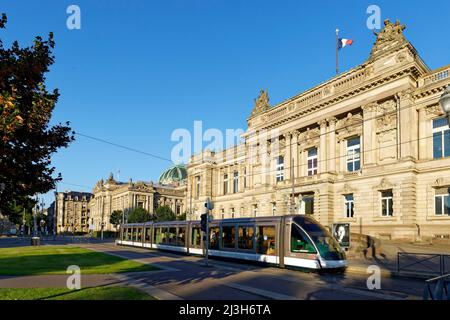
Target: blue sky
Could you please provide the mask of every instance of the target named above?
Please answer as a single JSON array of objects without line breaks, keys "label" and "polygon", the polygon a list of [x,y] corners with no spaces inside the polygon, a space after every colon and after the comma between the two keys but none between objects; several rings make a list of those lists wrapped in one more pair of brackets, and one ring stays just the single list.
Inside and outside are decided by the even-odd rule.
[{"label": "blue sky", "polygon": [[[342,37],[355,40],[352,47],[343,49],[341,56],[341,70],[349,69],[365,61],[375,39],[371,31],[366,27],[367,7],[372,4],[380,5],[382,18],[398,19],[407,26],[405,33],[431,69],[450,64],[450,41],[442,42],[449,37],[450,5],[449,0],[435,1],[316,1],[192,0],[126,1],[0,0],[0,11],[8,14],[7,30],[0,31],[0,36],[6,46],[16,39],[23,45],[30,45],[35,35],[45,36],[50,31],[54,32],[56,43],[55,51],[56,61],[47,77],[49,89],[59,88],[61,96],[53,115],[53,123],[70,121],[75,131],[107,140],[168,158],[175,143],[170,140],[171,132],[179,127],[193,131],[194,120],[202,120],[204,129],[246,128],[246,119],[261,88],[268,89],[272,105],[280,102],[334,76],[335,62],[335,28],[340,27]],[[160,174],[170,163],[94,141],[78,136],[74,143],[54,156],[53,163],[64,179],[58,190],[89,191],[99,179],[120,170],[120,180],[157,180]],[[75,4],[81,8],[81,30],[68,30],[66,26],[67,6]],[[52,196],[48,194],[44,197],[48,205]]]}]

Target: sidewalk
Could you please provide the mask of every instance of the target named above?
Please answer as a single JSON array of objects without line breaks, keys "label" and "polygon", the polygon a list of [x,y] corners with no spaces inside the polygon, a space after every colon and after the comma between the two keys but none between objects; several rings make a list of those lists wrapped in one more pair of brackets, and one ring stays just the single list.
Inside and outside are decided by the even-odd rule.
[{"label": "sidewalk", "polygon": [[[383,240],[381,244],[381,253],[375,257],[359,258],[353,258],[349,259],[349,266],[346,272],[364,274],[369,274],[368,268],[371,266],[378,266],[381,270],[381,275],[384,277],[410,277],[420,279],[428,279],[436,275],[435,273],[425,271],[432,269],[439,270],[439,264],[434,261],[429,261],[417,265],[423,267],[423,271],[408,272],[403,270],[399,275],[397,271],[398,253],[435,254],[445,254],[450,255],[450,245],[440,244],[418,243],[408,243]],[[445,269],[449,270],[450,266]]]}]

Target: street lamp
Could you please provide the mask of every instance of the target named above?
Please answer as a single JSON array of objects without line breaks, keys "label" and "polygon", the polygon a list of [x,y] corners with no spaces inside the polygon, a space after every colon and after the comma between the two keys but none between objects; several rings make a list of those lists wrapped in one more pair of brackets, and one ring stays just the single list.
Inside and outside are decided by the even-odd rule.
[{"label": "street lamp", "polygon": [[449,126],[450,124],[450,84],[446,89],[444,93],[439,100],[439,102],[444,113],[445,113],[448,120]]}]

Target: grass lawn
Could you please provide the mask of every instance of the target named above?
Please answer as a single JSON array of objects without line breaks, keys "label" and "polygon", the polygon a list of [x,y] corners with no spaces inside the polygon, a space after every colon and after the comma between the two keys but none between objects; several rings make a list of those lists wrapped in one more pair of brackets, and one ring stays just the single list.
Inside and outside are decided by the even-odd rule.
[{"label": "grass lawn", "polygon": [[158,270],[156,267],[132,261],[82,248],[67,246],[47,246],[33,247],[0,248],[0,275],[9,275],[14,276],[25,275],[66,274],[67,266],[74,265],[80,266],[81,274],[103,274],[127,272],[136,272]]},{"label": "grass lawn", "polygon": [[21,288],[9,289],[0,288],[0,300],[154,300],[154,298],[135,288],[131,287],[109,286],[105,287],[100,287],[86,288],[78,290],[71,290],[64,288]]}]

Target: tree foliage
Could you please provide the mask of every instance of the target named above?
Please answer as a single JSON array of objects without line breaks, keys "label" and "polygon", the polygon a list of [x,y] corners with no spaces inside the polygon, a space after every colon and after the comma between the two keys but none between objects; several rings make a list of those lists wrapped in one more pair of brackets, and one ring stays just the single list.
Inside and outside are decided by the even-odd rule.
[{"label": "tree foliage", "polygon": [[[45,193],[54,188],[57,181],[61,180],[60,175],[54,177],[55,168],[51,166],[51,155],[61,148],[69,145],[74,139],[69,123],[50,126],[49,122],[59,95],[58,90],[47,91],[45,84],[45,75],[54,61],[52,53],[54,46],[53,34],[50,32],[48,39],[44,40],[38,36],[31,47],[21,48],[17,41],[13,42],[10,48],[5,48],[0,39],[0,184],[4,184],[4,190],[0,194],[0,209],[4,215],[11,216],[15,214],[13,207],[19,205],[26,205],[32,195]],[[5,28],[7,19],[4,13],[0,20],[0,31]]]},{"label": "tree foliage", "polygon": [[123,212],[120,210],[117,210],[113,211],[110,217],[109,221],[112,225],[116,226],[123,223],[122,222]]},{"label": "tree foliage", "polygon": [[174,221],[176,220],[176,216],[175,214],[169,206],[161,206],[157,208],[155,212],[155,216],[154,220],[158,222],[169,221]]},{"label": "tree foliage", "polygon": [[151,217],[147,210],[139,207],[134,209],[129,213],[128,218],[128,223],[141,223],[151,221]]}]

